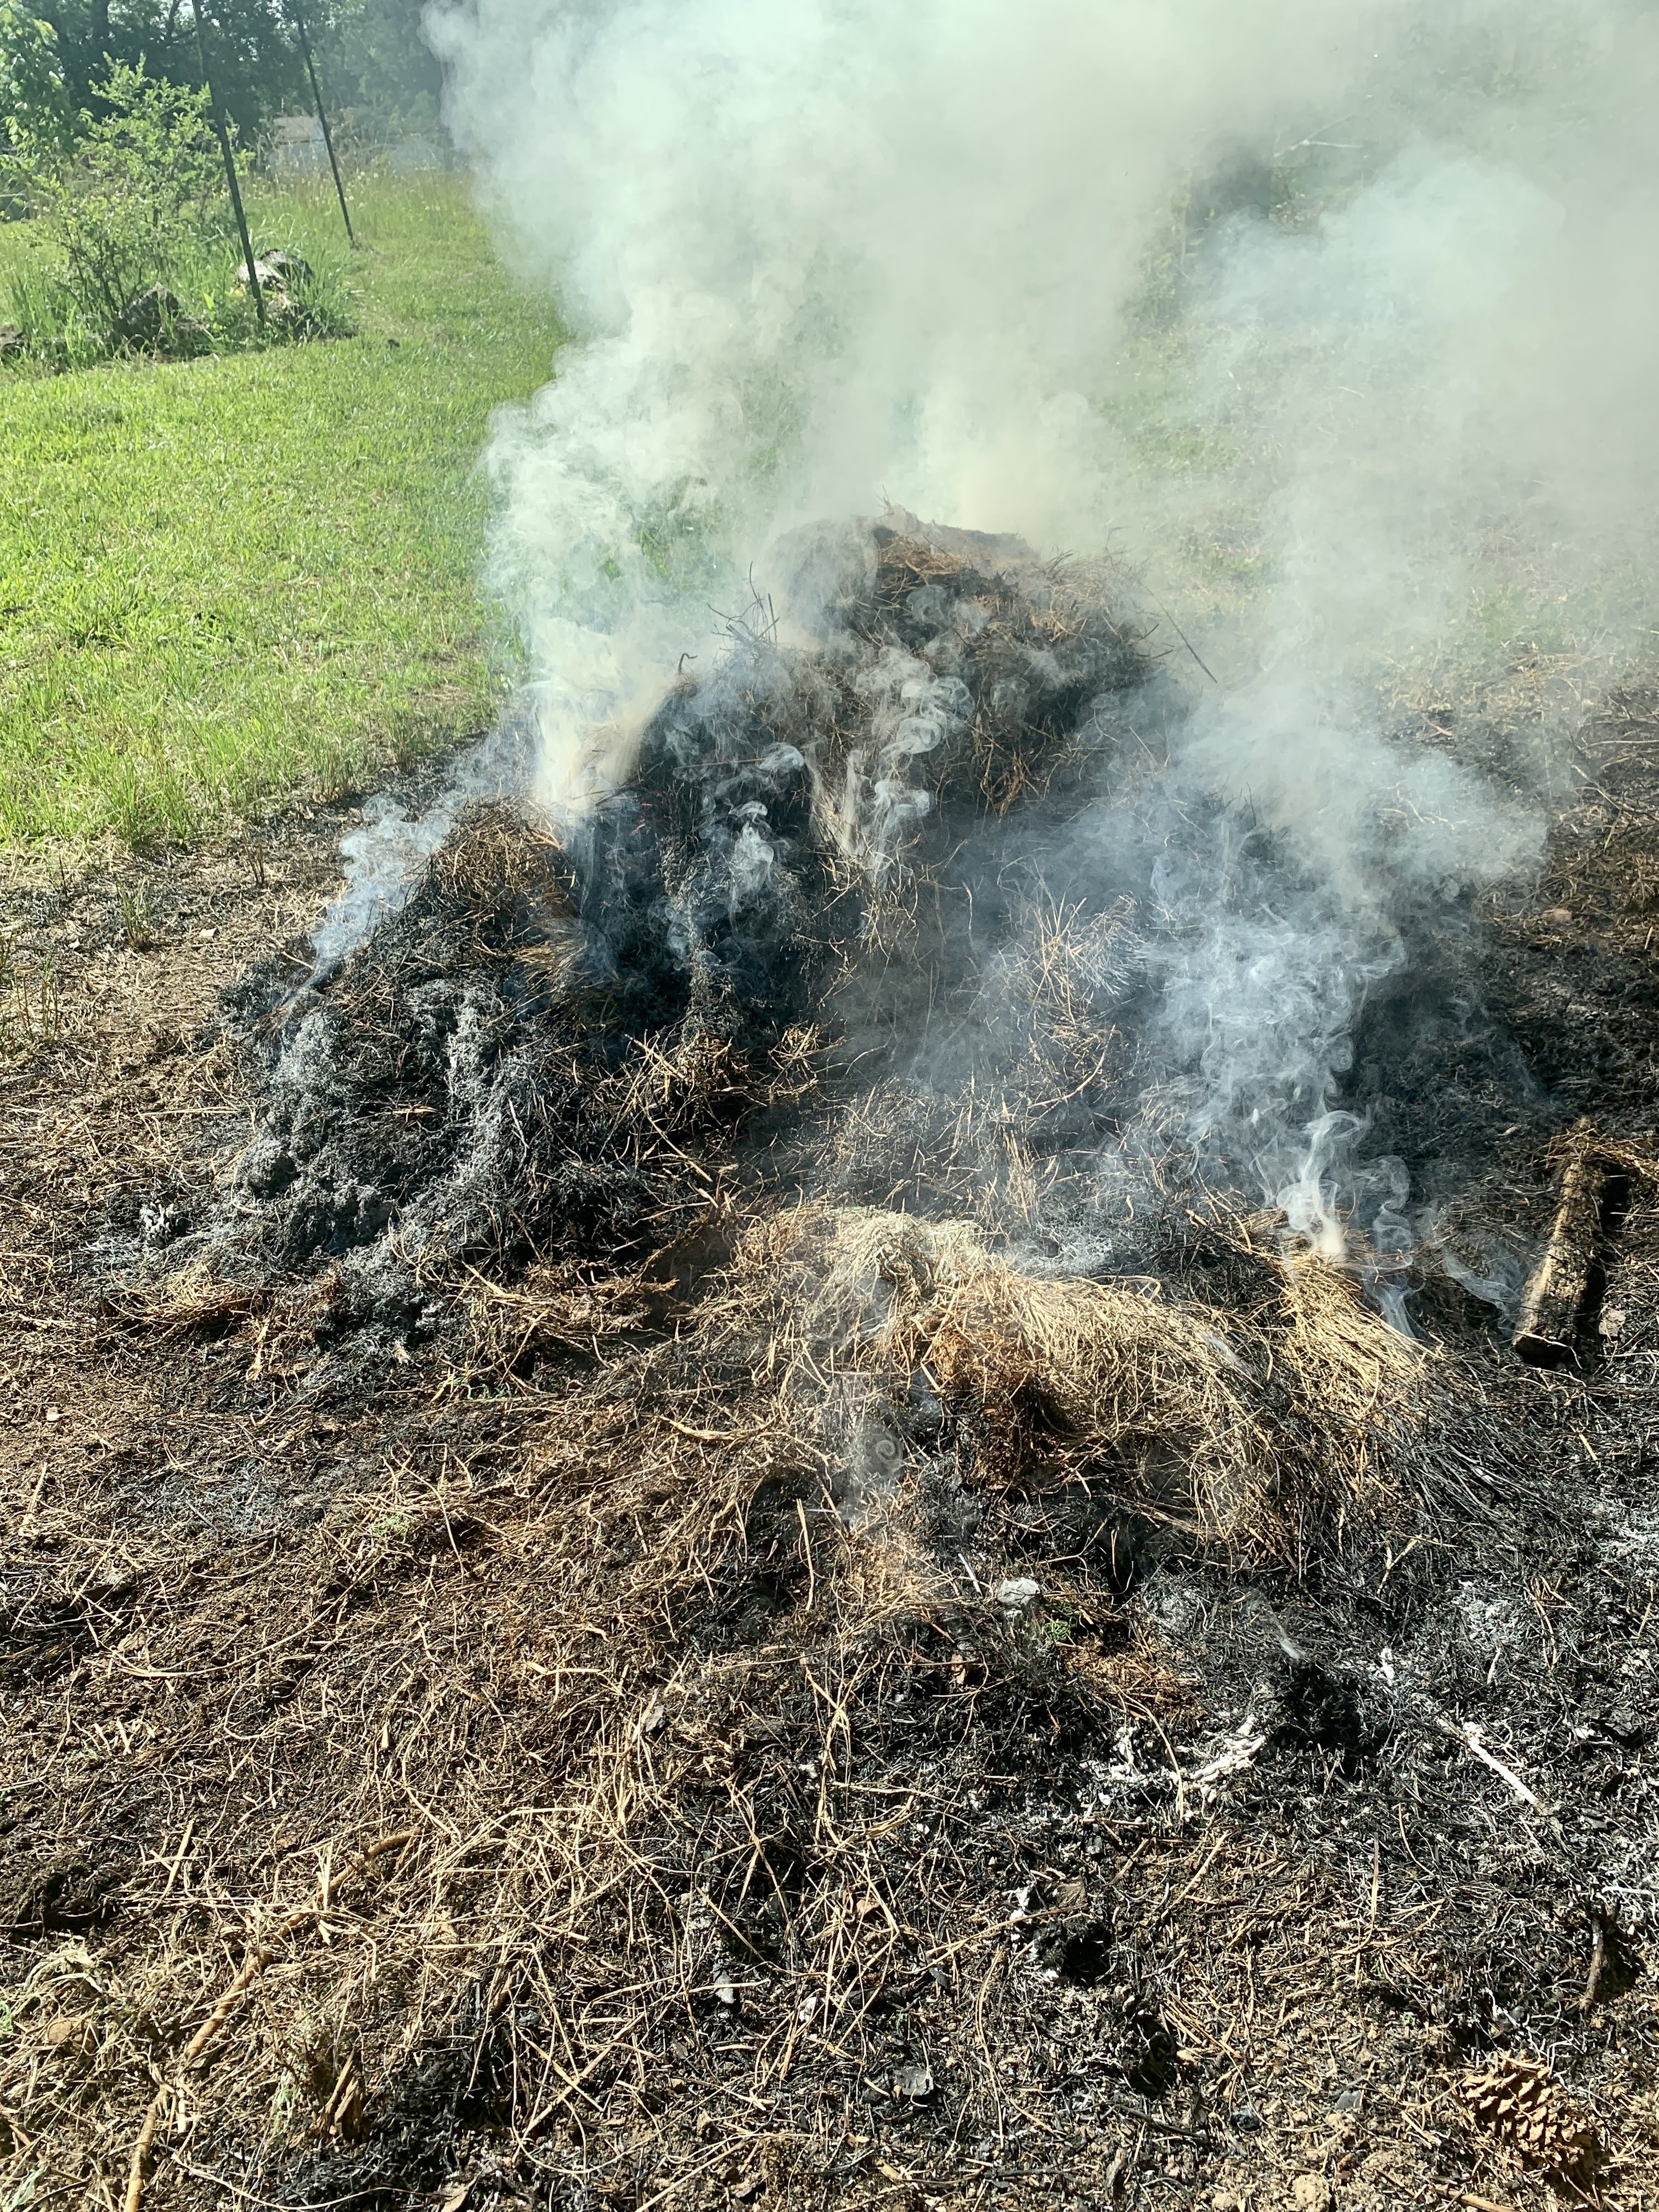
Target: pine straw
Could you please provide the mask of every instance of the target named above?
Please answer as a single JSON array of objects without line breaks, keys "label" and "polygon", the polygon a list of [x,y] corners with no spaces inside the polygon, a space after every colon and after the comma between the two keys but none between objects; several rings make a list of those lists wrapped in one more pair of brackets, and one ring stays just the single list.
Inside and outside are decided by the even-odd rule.
[{"label": "pine straw", "polygon": [[1389,1478],[1389,1448],[1420,1426],[1432,1401],[1432,1355],[1401,1338],[1362,1304],[1352,1277],[1310,1255],[1262,1261],[1269,1288],[1254,1312],[1221,1314],[1127,1285],[1028,1272],[991,1253],[973,1223],[930,1223],[908,1214],[811,1206],[774,1217],[751,1231],[740,1253],[729,1304],[711,1324],[764,1343],[764,1372],[780,1377],[784,1398],[804,1407],[827,1403],[843,1373],[876,1381],[889,1407],[901,1407],[922,1379],[971,1437],[982,1479],[1004,1486],[1080,1487],[1117,1505],[1188,1526],[1242,1558],[1266,1563],[1295,1553],[1306,1523],[1358,1510],[1375,1521],[1413,1510]]},{"label": "pine straw", "polygon": [[[1062,1742],[1109,1741],[1128,1717],[1173,1726],[1183,1694],[1097,1586],[1054,1577],[1072,1626],[1059,1644],[973,1595],[930,1540],[927,1471],[901,1450],[876,1511],[849,1513],[835,1498],[847,1419],[866,1423],[930,1381],[973,1449],[982,1490],[1078,1486],[1199,1527],[1225,1547],[1265,1556],[1313,1503],[1377,1504],[1389,1425],[1421,1419],[1433,1365],[1389,1336],[1328,1269],[1279,1268],[1277,1302],[1223,1334],[1212,1316],[1130,1288],[1021,1273],[969,1224],[809,1206],[755,1224],[674,1340],[635,1335],[665,1285],[647,1273],[602,1285],[550,1267],[512,1289],[474,1280],[479,1345],[508,1363],[531,1341],[580,1354],[589,1380],[536,1406],[536,1425],[502,1487],[428,1454],[424,1476],[394,1457],[373,1487],[337,1506],[303,1556],[254,1567],[258,1644],[169,1594],[179,1570],[161,1554],[137,1562],[145,1610],[118,1646],[155,1687],[146,1709],[165,1732],[167,1683],[188,1673],[200,1718],[173,1841],[128,1882],[148,1939],[119,1964],[55,1953],[25,1993],[33,2033],[52,2009],[89,2025],[63,2064],[0,2084],[31,2142],[56,2142],[96,2203],[156,2160],[155,2203],[192,2202],[189,2176],[258,2142],[273,2175],[315,2157],[418,2160],[422,2112],[435,2100],[487,2112],[523,2164],[599,2179],[621,2154],[672,2173],[698,2169],[684,2095],[654,2119],[653,2084],[689,2084],[714,2045],[737,2044],[753,2094],[777,2096],[805,2058],[880,2068],[895,1988],[952,1987],[951,2053],[981,2127],[995,2124],[995,2075],[966,1975],[994,1978],[1004,1911],[927,1850],[978,1828],[988,1774],[1003,1784]],[[785,2193],[824,2150],[796,2127],[765,2148]],[[940,1839],[919,1850],[919,1812]]]},{"label": "pine straw", "polygon": [[[837,610],[841,628],[823,651],[803,653],[775,645],[769,635],[741,634],[747,665],[737,689],[772,735],[798,747],[809,764],[817,838],[864,890],[890,890],[915,865],[944,858],[967,826],[1000,819],[1071,778],[1091,754],[1091,712],[1099,701],[1144,682],[1152,665],[1146,625],[1127,611],[1133,591],[1127,573],[1109,562],[1039,562],[1024,548],[957,550],[914,526],[874,532],[875,561]],[[924,754],[887,750],[906,713],[902,686],[927,671],[965,683],[972,709]],[[906,867],[894,867],[895,849],[871,828],[883,812],[879,787],[895,776],[932,800],[920,827],[905,831]],[[873,936],[895,917],[870,916]],[[695,699],[696,685],[684,684],[678,696]]]},{"label": "pine straw", "polygon": [[429,862],[429,879],[439,899],[493,915],[505,902],[520,897],[568,908],[572,885],[568,863],[562,847],[550,828],[520,805],[475,801]]},{"label": "pine straw", "polygon": [[141,1331],[151,1343],[167,1344],[234,1327],[250,1316],[263,1312],[271,1301],[265,1286],[223,1279],[206,1261],[199,1258],[155,1284],[110,1288],[104,1294],[101,1304],[107,1316]]},{"label": "pine straw", "polygon": [[[1116,1017],[1135,969],[1133,909],[1012,911],[1000,818],[1017,802],[1046,796],[1064,806],[1111,748],[1103,703],[1146,679],[1150,661],[1120,611],[1116,572],[1045,568],[1016,548],[947,544],[880,527],[831,634],[807,650],[758,635],[703,684],[677,686],[647,726],[635,776],[562,843],[535,811],[499,802],[465,808],[402,905],[307,991],[250,978],[237,1015],[252,1061],[252,1141],[175,1239],[133,1255],[143,1293],[190,1306],[198,1282],[261,1283],[276,1295],[275,1339],[316,1317],[325,1340],[361,1333],[392,1349],[444,1327],[471,1267],[502,1275],[542,1258],[624,1268],[694,1226],[727,1176],[820,1188],[819,1160],[860,1200],[896,1194],[909,1149],[922,1180],[937,1158],[953,1205],[1003,1220],[1032,1219],[1057,1173],[1127,1111],[1134,1054]],[[931,1024],[984,1080],[947,1132],[955,1097],[900,1073]],[[991,884],[1009,916],[979,945],[961,922]],[[757,807],[777,841],[754,860]],[[947,708],[911,712],[937,683]],[[291,1279],[327,1277],[295,1297]]]},{"label": "pine straw", "polygon": [[[1102,2050],[1084,2202],[1107,2201],[1106,2159],[1135,2140],[1177,2051],[1275,2081],[1275,2015],[1315,1995],[1351,2069],[1376,2064],[1360,1971],[1426,2019],[1441,1976],[1411,1883],[1322,1875],[1299,1845],[1186,1832],[1182,1789],[1203,1803],[1190,1688],[1086,1562],[1042,1570],[1053,1614],[1012,1623],[988,1590],[1020,1563],[981,1534],[979,1578],[933,1540],[929,1470],[907,1446],[875,1511],[835,1498],[848,1423],[897,1418],[931,1382],[981,1497],[1085,1489],[1200,1526],[1221,1551],[1277,1557],[1403,1504],[1389,1480],[1395,1447],[1415,1448],[1465,1378],[1387,1334],[1334,1270],[1257,1255],[1261,1297],[1226,1319],[1129,1287],[1024,1273],[970,1224],[820,1206],[753,1223],[665,1336],[672,1262],[607,1281],[550,1264],[508,1287],[473,1279],[478,1358],[512,1366],[530,1340],[571,1365],[492,1453],[441,1427],[354,1441],[354,1465],[375,1470],[297,1545],[251,1545],[203,1577],[167,1522],[148,1533],[126,1503],[56,1495],[42,1516],[65,1603],[91,1585],[108,1619],[77,1708],[105,1730],[142,1849],[121,1870],[122,1937],[45,1943],[21,1985],[0,2103],[14,2118],[12,2175],[113,2209],[137,2171],[148,2212],[225,2200],[414,2203],[485,2155],[558,2203],[720,2203],[757,2173],[770,2203],[891,2205],[890,2177],[857,2161],[857,2132],[902,2123],[918,2051],[945,2085],[957,2134],[915,2167],[964,2208],[1017,2132],[1021,2167],[1050,2159],[1022,2057],[1040,1962],[1104,1942],[1117,1898],[1143,1900],[1114,1936],[1112,1977],[1077,2014]],[[1020,1825],[1065,1771],[1134,1735],[1175,1778],[1170,1820],[1111,1833],[1100,1876],[1054,1873],[1048,1830]],[[1051,2133],[1069,2130],[1079,2056],[1056,2050],[1041,2078]],[[1336,2006],[1328,1951],[1356,1981],[1352,2010]],[[118,1531],[124,1583],[92,1576]],[[1286,2096],[1322,2110],[1329,2087],[1312,2076]],[[1378,2072],[1367,2128],[1394,2092]]]},{"label": "pine straw", "polygon": [[[1659,1362],[1652,1218],[1598,1391],[1401,1346],[1328,1268],[1289,1265],[1240,1231],[1224,1319],[1138,1291],[1022,1273],[975,1228],[818,1209],[756,1226],[691,1310],[684,1252],[611,1279],[550,1260],[507,1285],[467,1274],[477,1389],[400,1413],[366,1391],[319,1423],[314,1372],[266,1401],[248,1391],[268,1314],[204,1346],[188,1419],[136,1461],[61,1449],[21,1486],[8,1779],[31,1865],[36,1828],[91,1839],[10,1907],[17,1946],[0,2068],[0,2154],[8,2202],[118,2207],[154,2108],[149,2212],[234,2202],[432,2203],[453,2174],[487,2207],[507,2167],[542,2204],[869,2206],[1105,2203],[1145,2180],[1183,2203],[1223,2180],[1246,2203],[1288,2202],[1292,2172],[1338,2179],[1355,2203],[1540,2202],[1460,2097],[1466,2025],[1548,2044],[1626,2161],[1602,2176],[1604,2203],[1652,2202],[1651,1946],[1634,1993],[1590,2014],[1582,1881],[1646,1877],[1641,1755],[1563,1736],[1582,1680],[1625,1681],[1652,1586],[1579,1571],[1577,1503],[1622,1451],[1642,1501]],[[1209,1496],[1205,1448],[1260,1440],[1260,1543],[1282,1559],[1411,1507],[1395,1451],[1441,1509],[1386,1566],[1352,1545],[1357,1631],[1336,1658],[1371,1680],[1377,1649],[1507,1537],[1482,1510],[1538,1473],[1523,1577],[1540,1629],[1476,1703],[1505,1755],[1561,1808],[1559,1866],[1500,1780],[1455,1745],[1356,1790],[1321,1746],[1200,1825],[1206,1721],[1264,1667],[1182,1681],[1194,1654],[1076,1563],[1040,1566],[1054,1617],[1016,1628],[976,1585],[1026,1568],[992,1513],[966,1559],[930,1542],[924,1469],[906,1457],[879,1514],[852,1516],[834,1500],[838,1390],[855,1421],[940,1381],[950,1353],[969,1486],[1181,1491],[1155,1449],[1176,1432],[1197,1512]],[[219,1487],[261,1452],[329,1487],[327,1518],[297,1528],[282,1497],[237,1523]],[[1107,1759],[1156,1769],[1171,1788],[1152,1808],[1099,1787]],[[936,2127],[901,2081],[921,2057],[942,2083]],[[1105,1930],[1109,1972],[1085,1985],[1064,1964]],[[490,1397],[538,1352],[550,1396]],[[1425,1699],[1449,1695],[1431,1640],[1417,1638]],[[1364,2111],[1332,2108],[1338,2083],[1364,2087]]]},{"label": "pine straw", "polygon": [[[896,1981],[957,1966],[994,1939],[976,1887],[911,1891],[903,1817],[936,1793],[906,1785],[920,1759],[954,1803],[975,1770],[951,1764],[972,1734],[978,1760],[1024,1757],[1053,1729],[1174,1708],[1175,1689],[1141,1650],[1024,1656],[992,1608],[969,1624],[937,1571],[925,1589],[891,1547],[846,1528],[775,1395],[668,1412],[641,1402],[638,1364],[624,1361],[601,1386],[552,1407],[504,1493],[448,1467],[424,1480],[398,1469],[334,1512],[301,1558],[256,1559],[222,1621],[177,1557],[126,1538],[141,1593],[112,1677],[132,1702],[134,1668],[152,1686],[128,1735],[167,1742],[170,1682],[191,1680],[188,1782],[165,1844],[130,1872],[125,1901],[144,1914],[143,1944],[112,1954],[71,1942],[45,1956],[21,1991],[20,2058],[0,2080],[23,2165],[111,2204],[131,2183],[154,2204],[197,2202],[196,2174],[258,2144],[262,2165],[227,2177],[244,2186],[323,2157],[348,2162],[371,2127],[399,2185],[424,2173],[423,2114],[448,2105],[489,2113],[525,2163],[601,2182],[623,2156],[694,2172],[704,2154],[649,2118],[662,2081],[707,2064],[709,2034],[752,2039],[748,2078],[775,2090],[812,2031],[848,2051],[865,2045],[869,2008]],[[741,2026],[758,1972],[769,1990],[763,2018]],[[809,2145],[783,2139],[766,2154],[787,2165]],[[252,1601],[258,1639],[234,1625]]]}]

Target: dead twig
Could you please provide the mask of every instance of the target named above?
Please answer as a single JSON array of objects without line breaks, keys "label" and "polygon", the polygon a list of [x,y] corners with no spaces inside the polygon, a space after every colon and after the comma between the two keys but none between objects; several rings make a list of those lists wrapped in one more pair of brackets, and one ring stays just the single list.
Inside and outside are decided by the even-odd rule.
[{"label": "dead twig", "polygon": [[[315,1922],[329,1909],[326,1893],[321,1901],[285,1917],[264,1945],[251,1952],[182,2054],[173,2080],[161,2087],[151,2100],[131,2153],[123,2212],[140,2212],[152,2161],[155,2142],[169,2100],[181,2090],[183,2079],[215,2039],[240,1999],[275,1954],[283,1938],[309,1922]],[[380,1838],[362,1854],[352,1873],[360,1874],[375,1859],[413,1839],[414,1830]]]}]

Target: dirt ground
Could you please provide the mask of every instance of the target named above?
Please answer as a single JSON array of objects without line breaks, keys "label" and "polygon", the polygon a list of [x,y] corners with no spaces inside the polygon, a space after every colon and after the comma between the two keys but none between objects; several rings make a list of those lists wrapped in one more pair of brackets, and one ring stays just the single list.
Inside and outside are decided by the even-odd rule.
[{"label": "dirt ground", "polygon": [[[5,1577],[0,1846],[0,2143],[9,2206],[716,2206],[1376,2208],[1659,2204],[1659,1187],[1632,1178],[1577,1366],[1552,1376],[1519,1367],[1489,1310],[1444,1286],[1422,1301],[1437,1410],[1408,1451],[1413,1515],[1342,1530],[1268,1571],[1168,1530],[1118,1574],[1012,1494],[960,1501],[959,1566],[918,1574],[840,1511],[753,1392],[716,1411],[676,1396],[666,1358],[688,1307],[592,1279],[554,1299],[481,1285],[473,1331],[372,1369],[295,1334],[253,1292],[159,1308],[116,1265],[143,1212],[190,1197],[247,1137],[247,1064],[215,1024],[219,994],[258,960],[293,961],[336,882],[346,809],[275,819],[254,838],[66,875],[15,861],[6,887],[0,1446]],[[1481,917],[1487,998],[1558,1103],[1637,1146],[1659,1118],[1659,727],[1640,702],[1598,734],[1542,882]],[[1548,1218],[1551,1131],[1528,1127],[1508,1169],[1516,1218]],[[997,1597],[995,1571],[1039,1582],[1038,1601]]]}]

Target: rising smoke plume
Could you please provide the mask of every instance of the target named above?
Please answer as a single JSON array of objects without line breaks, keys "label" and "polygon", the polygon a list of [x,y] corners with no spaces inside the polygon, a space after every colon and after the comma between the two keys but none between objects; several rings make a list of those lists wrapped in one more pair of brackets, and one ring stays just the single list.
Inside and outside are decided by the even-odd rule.
[{"label": "rising smoke plume", "polygon": [[[780,555],[808,519],[875,513],[887,499],[942,522],[1127,557],[1165,621],[1160,774],[1098,796],[1054,856],[1074,896],[1139,900],[1158,1068],[1141,1127],[1101,1164],[1102,1212],[1154,1142],[1283,1205],[1295,1229],[1333,1249],[1353,1217],[1378,1251],[1411,1242],[1405,1170],[1363,1156],[1366,1128],[1341,1097],[1354,1024],[1369,993],[1410,968],[1414,917],[1504,877],[1539,849],[1561,731],[1642,644],[1644,535],[1659,485],[1650,413],[1659,313],[1638,276],[1654,216],[1648,149],[1659,25],[1636,4],[1360,6],[1170,0],[993,8],[982,0],[921,0],[906,9],[807,0],[781,12],[753,0],[480,0],[428,18],[450,73],[450,120],[518,264],[556,293],[574,340],[532,404],[497,418],[489,458],[500,496],[491,572],[529,653],[544,799],[568,810],[626,773],[638,728],[678,670],[707,672],[722,649],[720,620],[759,593],[786,636],[815,629],[811,569]],[[1402,702],[1434,696],[1498,733],[1452,751],[1401,741]]]}]

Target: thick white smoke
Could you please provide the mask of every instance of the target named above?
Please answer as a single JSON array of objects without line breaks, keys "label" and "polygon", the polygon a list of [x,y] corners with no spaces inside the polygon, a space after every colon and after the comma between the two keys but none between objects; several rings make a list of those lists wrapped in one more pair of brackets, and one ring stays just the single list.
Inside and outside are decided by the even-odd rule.
[{"label": "thick white smoke", "polygon": [[[771,586],[766,549],[802,519],[902,505],[927,517],[1091,552],[1110,542],[1176,611],[1198,651],[1178,659],[1193,697],[1164,794],[1172,823],[1192,820],[1184,793],[1218,794],[1297,855],[1298,896],[1172,827],[1158,871],[1164,1045],[1185,1077],[1185,1131],[1197,1157],[1212,1146],[1328,1243],[1363,1133],[1339,1106],[1349,1031],[1367,988],[1401,963],[1406,908],[1501,877],[1539,843],[1532,805],[1555,770],[1549,699],[1582,700],[1639,641],[1659,448],[1651,418],[1659,310],[1641,274],[1654,232],[1650,145],[1659,26],[1634,0],[1548,9],[1492,0],[1331,7],[1316,0],[915,0],[899,9],[849,0],[480,0],[428,19],[450,71],[450,120],[522,269],[556,289],[574,337],[546,390],[496,422],[495,581],[518,618],[534,668],[545,793],[568,804],[626,764],[630,734],[684,656],[715,652],[719,613]],[[1399,699],[1501,697],[1508,757],[1498,786],[1393,736]],[[1370,1173],[1372,1225],[1386,1241],[1405,1194],[1388,1164]]]},{"label": "thick white smoke", "polygon": [[1275,80],[1331,45],[1330,10],[1291,4],[1267,26],[1228,4],[1002,8],[972,0],[894,9],[842,0],[643,0],[643,4],[552,7],[488,0],[474,12],[438,16],[434,32],[452,68],[451,126],[481,173],[520,264],[556,289],[579,341],[535,404],[498,422],[492,453],[504,501],[495,574],[524,626],[542,682],[550,776],[565,781],[595,736],[647,703],[777,529],[811,516],[878,510],[884,495],[931,518],[1022,530],[1038,542],[1089,544],[1109,526],[1109,432],[1093,410],[1154,225],[1202,147],[1267,131]]}]

